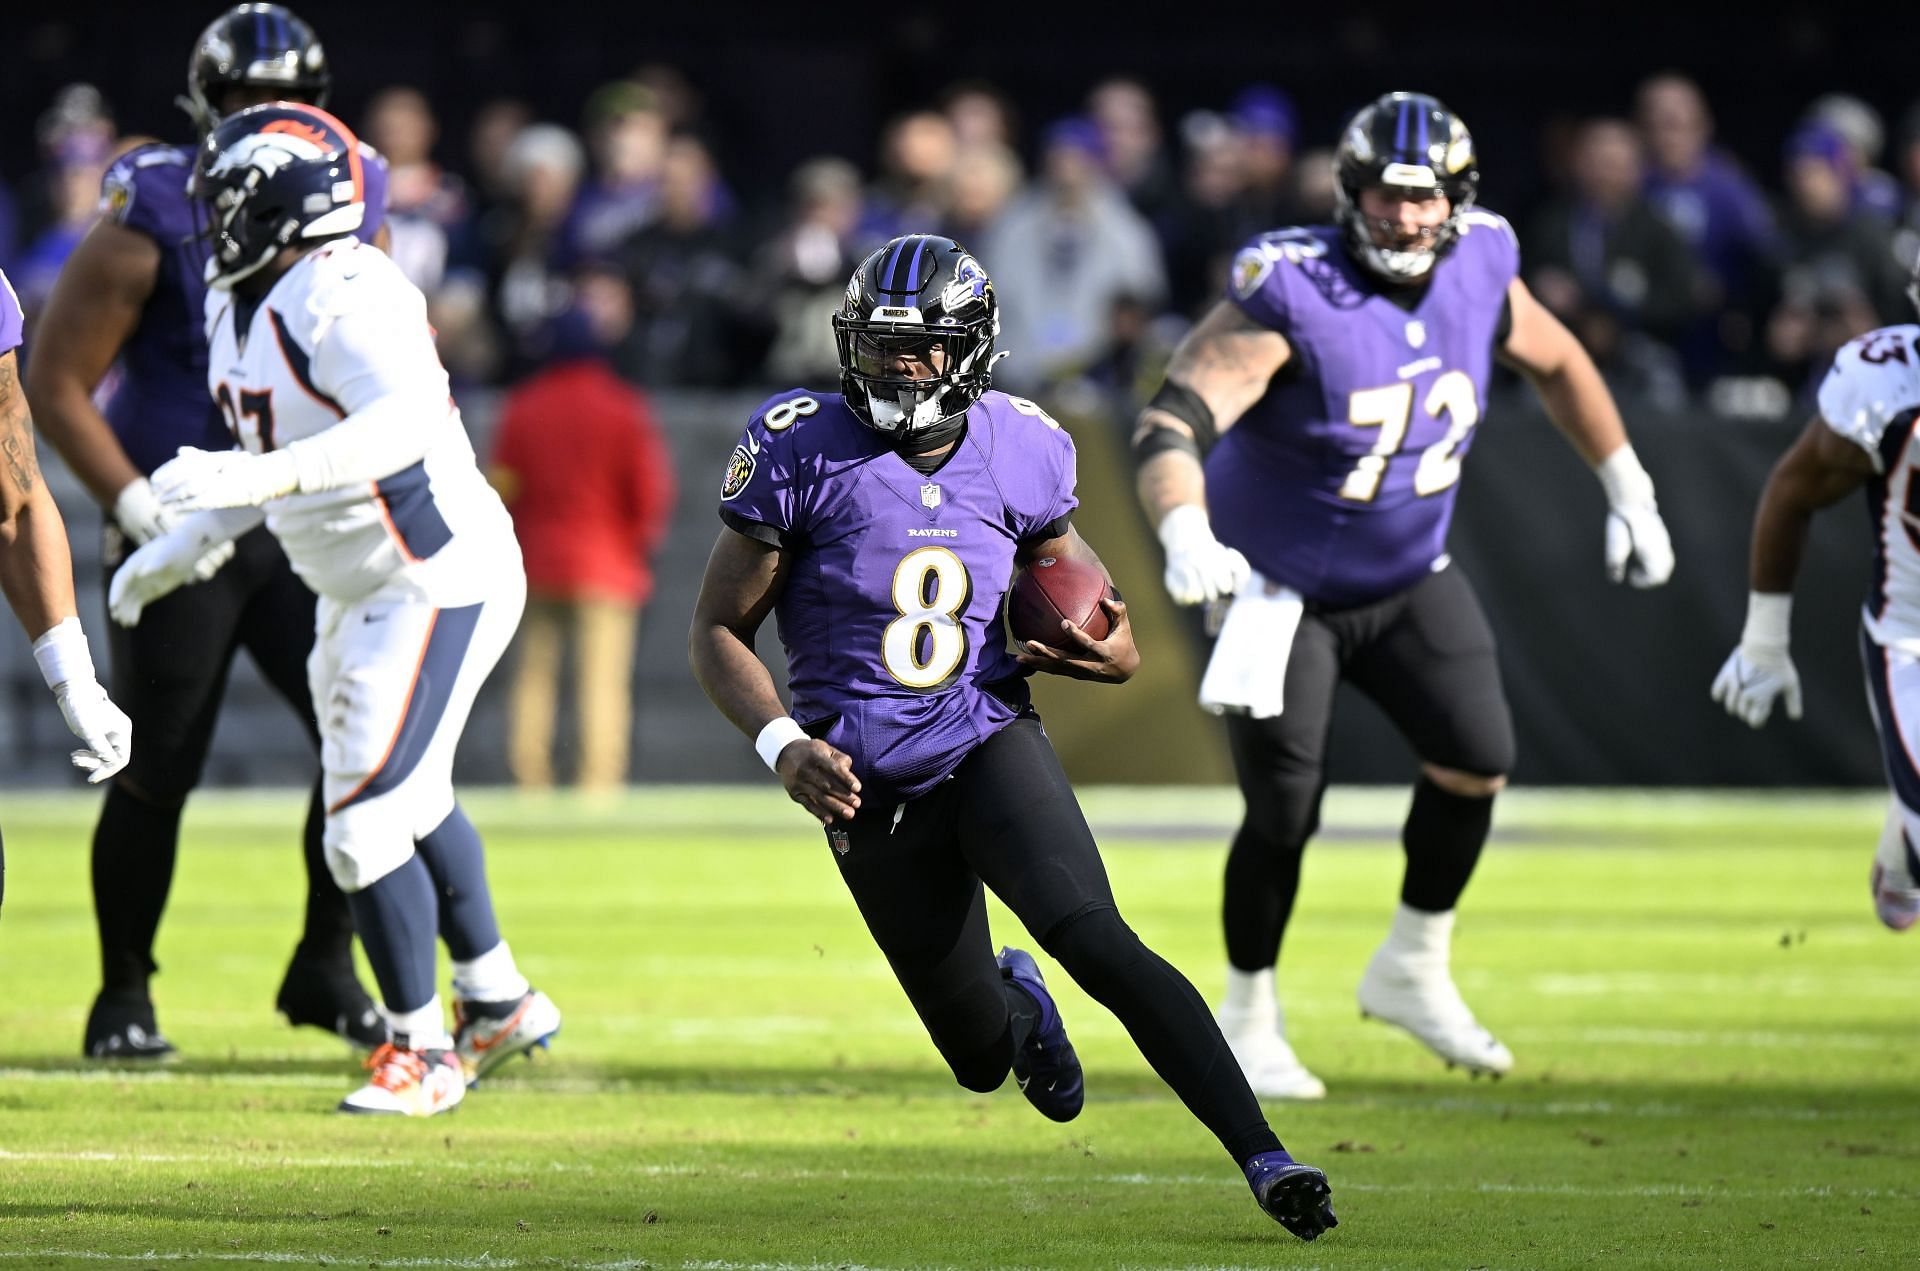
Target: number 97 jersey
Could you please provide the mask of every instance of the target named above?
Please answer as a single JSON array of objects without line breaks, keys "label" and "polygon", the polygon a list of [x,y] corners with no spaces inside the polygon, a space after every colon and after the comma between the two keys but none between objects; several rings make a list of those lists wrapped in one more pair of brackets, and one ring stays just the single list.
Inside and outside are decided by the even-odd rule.
[{"label": "number 97 jersey", "polygon": [[756,411],[729,461],[722,481],[720,515],[733,530],[787,550],[791,566],[775,613],[788,660],[793,717],[850,755],[871,803],[911,799],[946,777],[977,744],[1015,718],[1026,697],[1021,668],[1008,651],[1000,612],[1019,546],[1065,534],[1075,502],[1075,455],[1069,436],[1033,402],[990,391],[969,409],[966,431],[944,464],[930,475],[919,472],[853,415],[839,395],[795,391],[775,396]]}]

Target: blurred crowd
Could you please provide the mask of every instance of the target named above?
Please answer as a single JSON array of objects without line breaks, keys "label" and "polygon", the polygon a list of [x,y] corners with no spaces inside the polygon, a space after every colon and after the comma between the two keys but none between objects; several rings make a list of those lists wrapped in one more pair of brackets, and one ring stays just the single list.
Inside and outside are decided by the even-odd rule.
[{"label": "blurred crowd", "polygon": [[[487,102],[462,138],[443,137],[432,100],[409,86],[382,90],[347,120],[391,162],[392,254],[429,296],[445,362],[459,384],[516,384],[550,360],[559,318],[587,322],[617,374],[644,387],[741,387],[831,383],[837,373],[829,315],[856,260],[895,233],[934,229],[967,243],[1000,282],[1006,351],[995,380],[1014,391],[1068,394],[1061,408],[1122,408],[1153,377],[1186,324],[1218,295],[1235,248],[1259,230],[1332,217],[1331,136],[1301,136],[1293,103],[1279,87],[1251,85],[1212,109],[1167,120],[1150,84],[1119,77],[1097,84],[1075,116],[1034,122],[990,83],[964,82],[886,124],[868,168],[840,155],[812,158],[750,200],[728,178],[727,154],[698,91],[673,68],[655,65],[592,92],[578,121],[542,121],[513,99]],[[1920,104],[1893,128],[1862,100],[1837,94],[1810,103],[1771,164],[1748,168],[1716,145],[1710,103],[1683,74],[1649,78],[1619,116],[1549,123],[1539,158],[1546,182],[1531,206],[1503,205],[1501,171],[1489,171],[1482,200],[1516,224],[1527,282],[1581,337],[1621,394],[1675,408],[1701,402],[1730,413],[1776,414],[1806,400],[1835,348],[1864,329],[1913,318],[1904,292],[1920,234]],[[93,215],[100,173],[120,144],[105,100],[90,86],[66,88],[37,125],[43,168],[12,195],[0,194],[0,260],[31,311]]]}]

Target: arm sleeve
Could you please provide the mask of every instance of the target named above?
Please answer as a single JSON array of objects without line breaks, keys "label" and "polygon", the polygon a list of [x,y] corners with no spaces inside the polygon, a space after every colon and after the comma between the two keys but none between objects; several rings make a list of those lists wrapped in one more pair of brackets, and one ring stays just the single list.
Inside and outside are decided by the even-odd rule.
[{"label": "arm sleeve", "polygon": [[341,422],[326,431],[288,445],[303,493],[315,493],[385,478],[421,460],[446,422],[450,404],[446,372],[441,368],[417,291],[412,305],[373,312],[364,307],[333,319],[319,329],[312,361],[314,383],[346,412]]}]

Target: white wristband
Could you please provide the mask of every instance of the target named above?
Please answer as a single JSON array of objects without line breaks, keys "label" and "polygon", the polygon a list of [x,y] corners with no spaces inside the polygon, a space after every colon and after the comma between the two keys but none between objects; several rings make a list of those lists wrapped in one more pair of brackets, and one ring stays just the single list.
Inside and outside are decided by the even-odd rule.
[{"label": "white wristband", "polygon": [[33,654],[48,687],[56,690],[65,683],[95,680],[95,671],[86,638],[77,617],[69,617],[42,634],[32,645]]},{"label": "white wristband", "polygon": [[1755,592],[1750,592],[1746,618],[1741,639],[1741,644],[1773,648],[1784,649],[1790,644],[1790,618],[1792,599],[1791,594]]},{"label": "white wristband", "polygon": [[1623,444],[1595,466],[1594,471],[1602,486],[1610,507],[1654,502],[1654,486],[1651,478],[1638,459],[1631,444]]},{"label": "white wristband", "polygon": [[1159,523],[1157,534],[1165,550],[1170,554],[1215,540],[1205,507],[1195,504],[1180,504],[1168,512]]},{"label": "white wristband", "polygon": [[755,749],[768,768],[777,772],[777,761],[787,745],[797,740],[806,740],[809,736],[791,717],[783,715],[774,719],[764,726],[755,739]]}]

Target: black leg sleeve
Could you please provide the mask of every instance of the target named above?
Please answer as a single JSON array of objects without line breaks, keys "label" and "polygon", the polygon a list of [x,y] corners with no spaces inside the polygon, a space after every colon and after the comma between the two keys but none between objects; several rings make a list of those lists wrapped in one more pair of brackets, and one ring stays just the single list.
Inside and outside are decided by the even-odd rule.
[{"label": "black leg sleeve", "polygon": [[1423,776],[1416,785],[1412,805],[1402,833],[1407,865],[1400,899],[1411,908],[1437,913],[1453,909],[1471,877],[1489,833],[1494,798],[1461,796],[1447,791]]}]

